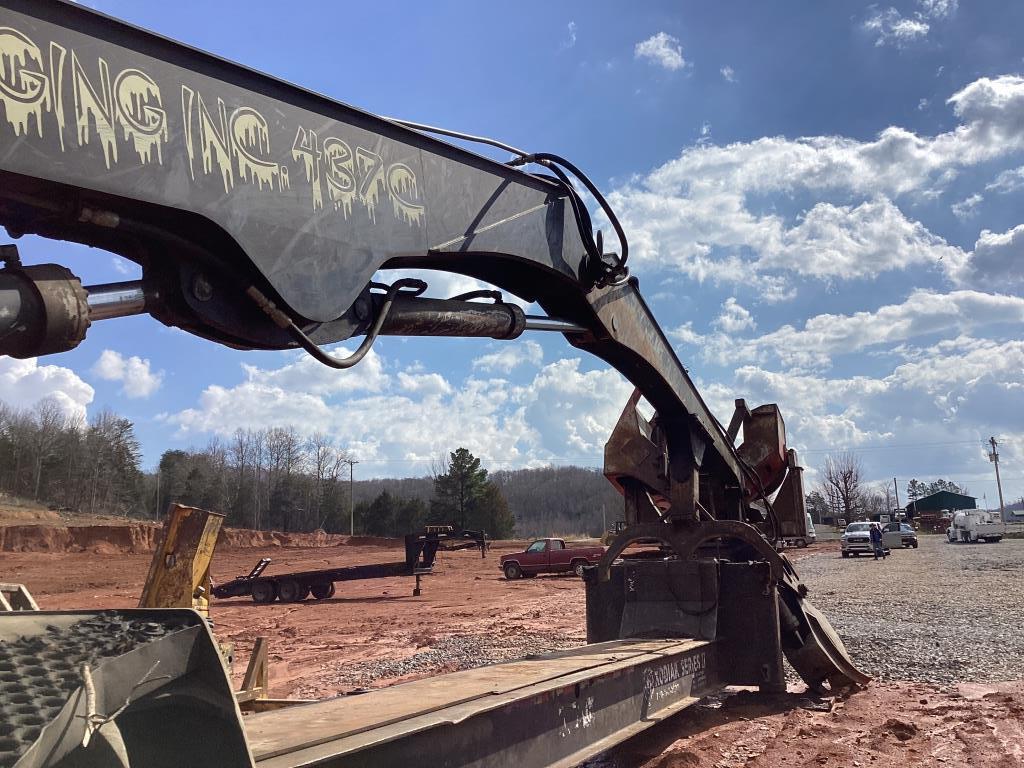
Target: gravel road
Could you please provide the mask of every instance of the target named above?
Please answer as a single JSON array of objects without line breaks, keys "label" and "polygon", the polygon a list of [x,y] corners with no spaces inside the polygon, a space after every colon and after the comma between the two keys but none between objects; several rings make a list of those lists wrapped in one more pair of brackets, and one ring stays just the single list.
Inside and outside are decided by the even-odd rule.
[{"label": "gravel road", "polygon": [[858,667],[878,679],[936,683],[987,682],[1024,679],[1024,631],[1022,627],[1022,578],[1024,574],[1024,539],[1008,539],[992,544],[947,544],[944,536],[921,536],[919,549],[895,549],[886,560],[875,561],[870,557],[842,559],[837,551],[804,558],[796,563],[799,575],[810,589],[809,600],[827,616],[841,636]]}]

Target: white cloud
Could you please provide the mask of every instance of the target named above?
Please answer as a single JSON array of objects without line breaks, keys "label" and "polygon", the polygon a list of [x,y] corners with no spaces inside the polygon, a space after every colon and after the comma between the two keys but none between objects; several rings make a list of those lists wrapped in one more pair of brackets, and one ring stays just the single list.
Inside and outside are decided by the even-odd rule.
[{"label": "white cloud", "polygon": [[877,36],[875,42],[876,47],[892,44],[901,47],[926,37],[930,29],[930,25],[921,18],[905,18],[894,8],[875,10],[863,23],[864,29]]},{"label": "white cloud", "polygon": [[472,364],[473,368],[489,372],[509,373],[518,366],[526,364],[539,367],[543,360],[543,350],[537,342],[530,340],[526,340],[518,343],[504,344],[499,351],[483,355],[475,359]]},{"label": "white cloud", "polygon": [[951,205],[951,211],[958,219],[963,220],[974,217],[978,213],[978,209],[984,198],[981,194],[975,193],[966,198]]},{"label": "white cloud", "polygon": [[935,19],[945,19],[955,14],[958,8],[958,0],[918,0],[918,4],[924,16]]},{"label": "white cloud", "polygon": [[929,99],[925,98],[921,98],[918,103],[917,109],[920,111],[923,111],[929,107],[930,103]]},{"label": "white cloud", "polygon": [[446,395],[452,393],[452,388],[445,378],[437,373],[408,373],[404,371],[397,374],[399,388],[406,392],[424,395]]},{"label": "white cloud", "polygon": [[84,381],[71,369],[54,365],[40,365],[35,357],[23,360],[0,355],[0,400],[15,408],[31,408],[45,398],[52,398],[67,416],[85,420],[87,406],[94,400],[94,388]]},{"label": "white cloud", "polygon": [[726,334],[740,333],[745,330],[751,330],[756,328],[756,324],[750,312],[738,303],[735,297],[730,297],[723,303],[721,314],[714,320],[712,324]]},{"label": "white cloud", "polygon": [[[1024,149],[1024,77],[979,78],[947,100],[961,124],[935,136],[920,136],[899,127],[887,127],[872,142],[829,136],[795,138],[772,137],[720,146],[700,142],[647,175],[634,178],[611,193],[609,199],[629,232],[635,261],[673,268],[696,280],[735,283],[790,273],[827,280],[868,278],[889,270],[931,265],[950,276],[958,273],[969,256],[903,213],[902,198],[911,204],[940,195],[961,169]],[[767,197],[782,204],[795,195],[808,195],[820,201],[793,219],[763,202]],[[794,287],[790,281],[774,285],[776,295],[786,296]],[[760,200],[761,209],[751,205],[751,197]]]},{"label": "white cloud", "polygon": [[954,15],[958,7],[958,0],[918,0],[918,9],[909,17],[903,16],[897,9],[890,7],[882,9],[872,6],[872,11],[863,24],[863,28],[876,37],[875,46],[894,45],[901,48],[924,39],[931,30],[930,21],[944,21]]},{"label": "white cloud", "polygon": [[993,191],[997,193],[1004,194],[1011,193],[1019,190],[1024,189],[1024,165],[1014,169],[1010,169],[1003,171],[997,175],[995,179],[984,188],[988,191]]},{"label": "white cloud", "polygon": [[164,372],[152,372],[150,366],[150,361],[136,356],[126,357],[113,350],[105,349],[92,367],[92,373],[99,378],[108,381],[119,381],[122,385],[121,392],[130,398],[148,398],[161,386]]},{"label": "white cloud", "polygon": [[697,334],[689,323],[670,332],[670,336],[677,341],[699,347],[705,359],[726,363],[763,362],[775,357],[783,366],[805,369],[821,369],[830,367],[835,356],[857,353],[870,348],[894,344],[921,337],[953,333],[960,335],[986,326],[1024,323],[1024,297],[990,294],[967,290],[939,294],[917,289],[903,303],[883,306],[874,311],[857,312],[849,315],[823,314],[808,318],[800,329],[788,324],[754,339],[737,339],[722,326],[717,333],[706,335]]},{"label": "white cloud", "polygon": [[645,59],[669,71],[677,71],[688,65],[682,54],[682,49],[678,39],[664,32],[659,32],[649,38],[636,44],[633,55],[637,59]]},{"label": "white cloud", "polygon": [[720,72],[723,78],[728,82],[732,83],[736,82],[736,78],[734,69],[730,65],[726,65],[720,68]]},{"label": "white cloud", "polygon": [[[420,279],[428,284],[423,296],[434,298],[449,298],[479,290],[498,290],[493,286],[470,277],[449,272],[423,269],[388,269],[375,273],[374,280],[390,284],[399,279],[405,278]],[[504,290],[502,294],[504,301],[517,305],[527,311],[532,311],[534,305]]]},{"label": "white cloud", "polygon": [[575,21],[569,21],[566,28],[567,32],[566,37],[562,44],[562,48],[565,49],[573,48],[577,41],[577,25]]},{"label": "white cloud", "polygon": [[122,275],[126,276],[139,273],[140,271],[137,265],[119,256],[115,255],[111,257],[111,264],[115,271]]},{"label": "white cloud", "polygon": [[1002,233],[995,233],[988,230],[982,231],[969,258],[954,275],[961,284],[992,288],[998,290],[1019,290],[1024,288],[1024,223]]},{"label": "white cloud", "polygon": [[[247,379],[252,382],[288,391],[318,395],[330,395],[357,392],[382,392],[389,384],[389,378],[384,369],[384,362],[376,349],[371,349],[357,366],[346,370],[337,370],[323,365],[304,352],[281,353],[290,361],[280,367],[269,370],[246,364],[241,365]],[[348,357],[355,349],[339,345],[323,350],[328,354],[340,359]]]},{"label": "white cloud", "polygon": [[[370,394],[293,391],[283,385],[290,379],[274,369],[248,371],[246,380],[234,386],[208,385],[194,407],[161,417],[164,422],[176,427],[181,437],[208,434],[230,435],[239,427],[263,428],[292,424],[302,435],[324,430],[336,436],[339,443],[355,451],[361,461],[426,461],[461,444],[487,460],[514,466],[537,464],[553,458],[580,458],[582,463],[596,461],[632,388],[617,372],[607,369],[582,371],[580,359],[563,359],[547,365],[520,385],[501,378],[484,379],[470,377],[457,386],[436,373],[400,373],[386,381],[384,390]],[[414,471],[403,463],[400,471]],[[394,467],[377,470],[385,474]]]}]

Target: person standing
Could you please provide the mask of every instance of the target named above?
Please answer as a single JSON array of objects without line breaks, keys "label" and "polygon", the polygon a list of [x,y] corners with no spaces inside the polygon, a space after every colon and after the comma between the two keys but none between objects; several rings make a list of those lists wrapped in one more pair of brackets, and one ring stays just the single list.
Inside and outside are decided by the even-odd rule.
[{"label": "person standing", "polygon": [[882,543],[883,538],[881,528],[878,523],[872,523],[870,530],[870,539],[873,547],[875,560],[879,559],[879,555],[884,558],[886,555]]}]

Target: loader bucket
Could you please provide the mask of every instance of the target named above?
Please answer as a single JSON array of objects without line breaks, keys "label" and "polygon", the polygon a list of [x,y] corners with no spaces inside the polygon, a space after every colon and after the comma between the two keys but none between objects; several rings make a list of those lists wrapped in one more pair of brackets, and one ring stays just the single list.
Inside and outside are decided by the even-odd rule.
[{"label": "loader bucket", "polygon": [[241,768],[253,766],[229,679],[207,625],[195,611],[184,609],[139,609],[92,612],[25,612],[0,614],[0,766],[19,768],[169,768],[173,766]]}]

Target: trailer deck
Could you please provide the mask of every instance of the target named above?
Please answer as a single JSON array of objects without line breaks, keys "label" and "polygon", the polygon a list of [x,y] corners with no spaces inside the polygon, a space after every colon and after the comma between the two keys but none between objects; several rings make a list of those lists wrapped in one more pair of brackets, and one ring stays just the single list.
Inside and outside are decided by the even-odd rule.
[{"label": "trailer deck", "polygon": [[347,696],[246,717],[247,736],[259,768],[276,768],[418,764],[428,754],[436,765],[537,767],[574,765],[605,750],[698,701],[701,696],[718,689],[716,646],[712,641],[678,640],[619,640],[415,681],[359,695]]}]

